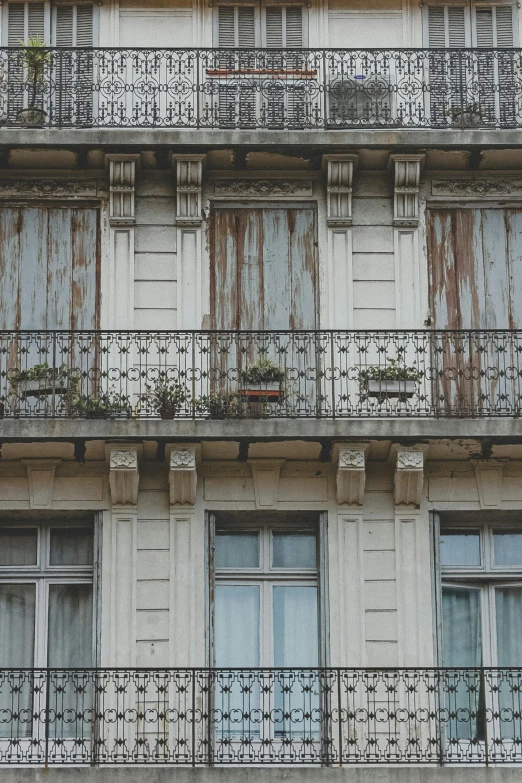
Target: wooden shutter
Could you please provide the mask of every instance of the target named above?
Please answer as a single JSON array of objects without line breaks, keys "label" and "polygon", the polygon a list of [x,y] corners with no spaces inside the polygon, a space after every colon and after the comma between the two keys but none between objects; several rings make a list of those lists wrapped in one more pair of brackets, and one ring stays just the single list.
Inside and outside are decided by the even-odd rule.
[{"label": "wooden shutter", "polygon": [[242,48],[255,48],[256,43],[255,26],[255,8],[251,6],[239,6],[236,8],[237,16],[237,26],[238,32],[237,41],[237,45]]},{"label": "wooden shutter", "polygon": [[[514,64],[512,52],[498,52],[494,59],[488,54],[477,54],[477,69],[479,92],[478,98],[483,112],[483,120],[486,124],[510,126],[515,124],[516,112],[514,98],[516,94]],[[512,50],[514,44],[513,11],[511,6],[492,6],[490,7],[476,7],[475,12],[475,27],[476,45],[478,49],[504,49]]]},{"label": "wooden shutter", "polygon": [[60,96],[55,105],[55,121],[61,125],[89,125],[92,120],[93,66],[92,53],[83,51],[69,51],[77,47],[92,47],[94,35],[93,24],[93,5],[57,5],[56,10],[55,43],[58,48],[65,48],[69,50],[56,54],[56,80],[60,87]]},{"label": "wooden shutter", "polygon": [[[7,3],[7,38],[8,46],[19,47],[25,44],[29,38],[38,36],[41,41],[45,41],[45,3]],[[16,122],[20,111],[26,105],[26,90],[24,86],[24,68],[14,58],[10,58],[8,66],[8,115],[10,121]]]},{"label": "wooden shutter", "polygon": [[302,8],[299,6],[267,6],[265,13],[265,39],[267,48],[295,48],[303,46],[303,19]]},{"label": "wooden shutter", "polygon": [[[435,51],[429,54],[430,96],[430,121],[432,125],[444,127],[448,124],[448,110],[461,104],[461,74],[459,57],[445,51]],[[438,50],[461,49],[466,46],[466,9],[462,6],[438,6],[428,6],[428,40],[430,48]]]},{"label": "wooden shutter", "polygon": [[256,10],[253,6],[219,6],[218,11],[218,46],[221,48],[255,48],[256,40],[255,30]]},{"label": "wooden shutter", "polygon": [[231,52],[230,55],[218,54],[218,68],[232,71],[235,75],[218,80],[218,117],[219,127],[241,127],[246,128],[255,127],[255,88],[250,77],[243,78],[240,72],[250,70],[256,67],[255,47],[256,43],[256,10],[254,6],[219,6],[218,11],[218,25],[219,47],[244,49],[244,52]]},{"label": "wooden shutter", "polygon": [[430,48],[464,48],[466,44],[466,9],[462,6],[428,6],[428,40]]}]

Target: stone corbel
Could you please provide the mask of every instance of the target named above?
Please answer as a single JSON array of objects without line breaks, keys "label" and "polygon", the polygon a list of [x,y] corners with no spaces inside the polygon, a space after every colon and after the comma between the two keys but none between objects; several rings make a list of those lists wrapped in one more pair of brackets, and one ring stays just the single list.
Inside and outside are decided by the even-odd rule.
[{"label": "stone corbel", "polygon": [[279,486],[280,473],[281,469],[285,462],[285,459],[277,460],[261,459],[248,461],[251,469],[253,478],[256,507],[262,509],[275,508],[277,503]]},{"label": "stone corbel", "polygon": [[403,449],[399,447],[397,451],[397,457],[395,475],[395,482],[394,501],[397,506],[403,504],[410,505],[419,506],[421,502],[424,479],[424,449],[419,448]]},{"label": "stone corbel", "polygon": [[61,460],[45,459],[37,459],[33,460],[25,459],[21,462],[26,467],[29,493],[29,503],[31,509],[50,509],[52,506],[53,488],[56,468],[60,464]]},{"label": "stone corbel", "polygon": [[508,460],[496,459],[490,460],[472,460],[474,466],[481,509],[500,509],[502,500],[502,490],[504,469]]},{"label": "stone corbel", "polygon": [[343,446],[339,447],[337,478],[337,500],[339,504],[359,505],[363,506],[366,471],[366,455],[369,448],[369,444],[355,444],[345,447]]},{"label": "stone corbel", "polygon": [[327,225],[333,227],[346,227],[352,225],[352,193],[353,175],[357,166],[358,154],[339,154],[337,155],[323,155],[323,166],[326,170],[327,176]]},{"label": "stone corbel", "polygon": [[168,447],[166,451],[169,467],[169,479],[170,501],[170,505],[194,505],[196,500],[197,478],[197,464],[200,454],[200,446],[193,444],[176,444]]},{"label": "stone corbel", "polygon": [[207,155],[185,154],[174,154],[172,158],[172,163],[176,173],[176,221],[177,225],[200,226],[202,222],[202,192],[203,170]]},{"label": "stone corbel", "polygon": [[109,217],[110,226],[130,226],[135,224],[135,180],[136,168],[139,164],[140,154],[107,154],[105,159],[109,166],[110,186]]},{"label": "stone corbel", "polygon": [[393,168],[394,178],[394,215],[393,222],[395,226],[417,227],[419,222],[419,192],[420,174],[425,158],[425,154],[392,154],[390,158],[390,168]]},{"label": "stone corbel", "polygon": [[106,449],[106,457],[109,463],[109,481],[113,505],[137,505],[139,484],[139,476],[138,461],[143,452],[142,444],[107,444]]}]

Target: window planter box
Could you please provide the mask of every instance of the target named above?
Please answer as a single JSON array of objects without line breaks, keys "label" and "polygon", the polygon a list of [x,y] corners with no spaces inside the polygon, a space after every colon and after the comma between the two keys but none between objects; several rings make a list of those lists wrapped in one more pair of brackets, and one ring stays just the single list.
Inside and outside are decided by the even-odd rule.
[{"label": "window planter box", "polygon": [[22,380],[18,382],[18,389],[21,398],[47,396],[54,394],[66,394],[68,390],[67,386],[62,382],[64,381],[57,380],[53,388],[51,380],[47,377],[43,377],[41,378],[26,380]]},{"label": "window planter box", "polygon": [[368,379],[366,388],[368,396],[374,398],[380,398],[384,397],[391,398],[409,398],[414,395],[416,386],[416,381],[412,380],[384,379]]},{"label": "window planter box", "polygon": [[257,384],[250,383],[248,388],[241,390],[240,393],[242,396],[246,397],[249,402],[278,402],[282,396],[281,385],[279,381],[268,382]]}]

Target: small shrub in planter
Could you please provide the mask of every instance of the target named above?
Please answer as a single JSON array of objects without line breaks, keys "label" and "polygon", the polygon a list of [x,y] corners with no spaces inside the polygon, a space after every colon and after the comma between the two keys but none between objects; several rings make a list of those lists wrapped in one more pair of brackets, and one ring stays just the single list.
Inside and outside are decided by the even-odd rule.
[{"label": "small shrub in planter", "polygon": [[21,109],[18,114],[20,124],[27,127],[42,127],[48,115],[42,107],[37,105],[37,97],[43,93],[45,69],[50,64],[51,52],[39,36],[29,37],[27,42],[21,41],[20,60],[26,71],[26,82],[29,94],[29,100],[28,107]]},{"label": "small shrub in planter", "polygon": [[176,382],[169,383],[164,380],[159,380],[154,387],[147,386],[147,393],[146,397],[151,401],[154,408],[159,414],[162,419],[172,419],[178,414],[182,407],[190,398],[187,388]]},{"label": "small shrub in planter", "polygon": [[247,397],[249,401],[256,402],[278,402],[283,393],[283,384],[287,375],[286,371],[273,361],[265,357],[263,357],[249,365],[240,375],[241,381],[244,387],[241,391],[241,394]]},{"label": "small shrub in planter", "polygon": [[74,403],[74,412],[80,417],[91,419],[102,419],[120,417],[130,418],[132,413],[132,409],[128,395],[113,393],[108,393],[97,396],[81,396],[77,397]]},{"label": "small shrub in planter", "polygon": [[481,126],[484,110],[482,105],[478,103],[469,103],[461,106],[451,107],[446,111],[446,115],[450,117],[454,126],[468,127],[469,128]]},{"label": "small shrub in planter", "polygon": [[383,399],[388,398],[408,398],[413,396],[420,376],[418,370],[414,367],[409,367],[397,360],[389,359],[385,366],[375,365],[361,371],[359,377],[365,396]]},{"label": "small shrub in planter", "polygon": [[42,396],[51,395],[53,392],[57,394],[66,394],[74,390],[77,385],[77,379],[71,376],[66,366],[52,367],[47,363],[43,363],[35,365],[30,368],[16,372],[11,379],[11,386],[14,393],[24,399],[31,396],[37,397]]},{"label": "small shrub in planter", "polygon": [[196,414],[207,416],[212,419],[222,419],[235,418],[241,416],[242,412],[242,404],[240,396],[236,393],[218,392],[212,392],[208,395],[204,395],[194,401],[195,410]]}]

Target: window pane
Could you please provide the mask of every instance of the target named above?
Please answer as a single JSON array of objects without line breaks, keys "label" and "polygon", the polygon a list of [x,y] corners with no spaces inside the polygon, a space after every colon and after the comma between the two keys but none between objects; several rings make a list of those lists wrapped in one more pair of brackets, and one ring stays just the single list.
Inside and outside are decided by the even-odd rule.
[{"label": "window pane", "polygon": [[316,667],[318,663],[318,633],[317,590],[316,586],[274,586],[273,590],[274,656],[274,666],[279,667],[287,666],[308,667]]},{"label": "window pane", "polygon": [[215,548],[215,568],[259,568],[259,536],[257,532],[253,533],[222,533],[218,532],[216,535]]},{"label": "window pane", "polygon": [[0,531],[0,566],[28,566],[37,564],[37,531],[34,529],[4,529]]},{"label": "window pane", "polygon": [[49,588],[48,667],[92,667],[92,632],[93,616],[92,585],[82,584],[51,584]]},{"label": "window pane", "polygon": [[57,528],[51,530],[50,551],[50,565],[76,566],[77,565],[93,565],[93,535],[91,530],[81,529],[61,529]]},{"label": "window pane", "polygon": [[316,568],[316,534],[273,533],[273,567],[278,568]]},{"label": "window pane", "polygon": [[496,588],[495,593],[497,633],[497,643],[498,665],[502,667],[522,667],[522,587],[506,587],[504,588]]},{"label": "window pane", "polygon": [[259,641],[260,625],[260,595],[258,586],[248,586],[216,585],[215,592],[215,666],[220,667],[255,667],[260,665],[260,645]]},{"label": "window pane", "polygon": [[0,667],[34,667],[35,610],[35,603],[36,589],[34,584],[0,584]]},{"label": "window pane", "polygon": [[481,626],[480,607],[480,590],[455,587],[443,587],[442,592],[443,627],[443,665],[450,667],[474,667],[482,665]]},{"label": "window pane", "polygon": [[475,531],[468,532],[443,532],[440,536],[440,561],[442,566],[480,566],[481,562],[480,541],[480,534]]},{"label": "window pane", "polygon": [[494,532],[494,559],[496,565],[522,565],[522,533],[506,532]]}]

